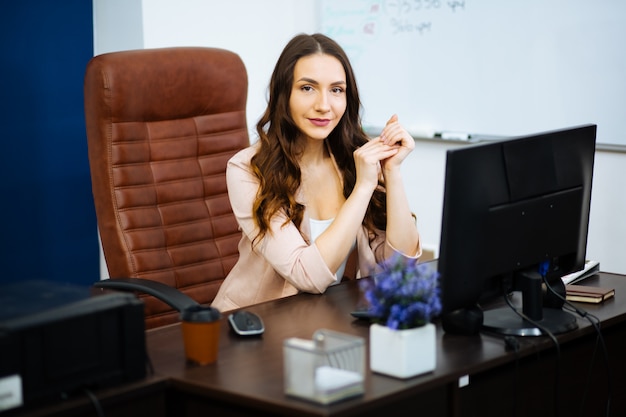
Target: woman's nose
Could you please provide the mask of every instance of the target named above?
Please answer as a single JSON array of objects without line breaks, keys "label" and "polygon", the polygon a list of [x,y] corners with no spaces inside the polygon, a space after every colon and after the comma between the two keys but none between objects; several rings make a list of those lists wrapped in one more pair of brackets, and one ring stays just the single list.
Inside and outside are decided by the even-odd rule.
[{"label": "woman's nose", "polygon": [[321,92],[317,97],[315,109],[318,111],[328,111],[330,110],[330,106],[328,98],[328,94],[324,92]]}]

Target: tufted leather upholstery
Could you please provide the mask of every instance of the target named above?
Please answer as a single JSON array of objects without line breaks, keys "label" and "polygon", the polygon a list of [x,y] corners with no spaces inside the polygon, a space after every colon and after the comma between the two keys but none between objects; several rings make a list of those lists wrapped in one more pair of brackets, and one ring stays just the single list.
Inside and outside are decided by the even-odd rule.
[{"label": "tufted leather upholstery", "polygon": [[[212,301],[221,283],[238,258],[237,246],[241,236],[228,199],[225,177],[226,162],[235,152],[249,145],[246,122],[247,74],[242,61],[236,54],[222,49],[191,47],[177,47],[117,52],[96,56],[88,63],[84,83],[85,112],[93,196],[103,249],[111,279],[129,277],[155,280],[178,289],[203,305]],[[145,302],[147,329],[178,321],[178,312],[151,296],[142,295]]]}]

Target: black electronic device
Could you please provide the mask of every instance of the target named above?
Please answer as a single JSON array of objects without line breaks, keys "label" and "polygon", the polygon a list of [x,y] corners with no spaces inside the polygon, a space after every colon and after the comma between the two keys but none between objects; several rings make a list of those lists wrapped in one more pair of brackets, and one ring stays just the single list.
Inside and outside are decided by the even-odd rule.
[{"label": "black electronic device", "polygon": [[235,333],[241,336],[257,336],[264,333],[264,324],[260,316],[247,310],[238,310],[228,315],[228,321],[231,328]]},{"label": "black electronic device", "polygon": [[0,373],[1,399],[6,409],[54,399],[60,399],[82,389],[109,386],[132,381],[145,377],[147,360],[145,344],[144,304],[131,294],[115,293],[91,296],[91,288],[40,280],[18,282],[0,286]]},{"label": "black electronic device", "polygon": [[[584,268],[595,149],[596,125],[584,125],[490,142],[463,146],[447,151],[441,237],[438,264],[442,294],[442,319],[444,330],[457,334],[460,326],[519,336],[544,334],[542,328],[552,333],[560,333],[575,329],[577,325],[574,316],[562,310],[563,300],[549,291],[548,286],[564,297],[565,289],[561,279],[563,275]],[[530,320],[524,319],[509,306],[493,310],[480,308],[486,301],[522,293],[521,312]]]},{"label": "black electronic device", "polygon": [[377,316],[371,313],[367,307],[364,307],[351,311],[351,316],[357,319],[369,321],[374,320],[378,318]]}]

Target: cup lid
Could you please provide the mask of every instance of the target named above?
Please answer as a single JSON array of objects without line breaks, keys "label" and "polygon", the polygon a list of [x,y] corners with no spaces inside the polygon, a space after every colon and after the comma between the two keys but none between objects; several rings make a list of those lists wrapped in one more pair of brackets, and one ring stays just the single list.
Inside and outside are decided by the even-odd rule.
[{"label": "cup lid", "polygon": [[189,322],[211,322],[221,319],[220,311],[213,307],[198,305],[194,305],[189,307],[188,307],[181,311],[181,320]]}]

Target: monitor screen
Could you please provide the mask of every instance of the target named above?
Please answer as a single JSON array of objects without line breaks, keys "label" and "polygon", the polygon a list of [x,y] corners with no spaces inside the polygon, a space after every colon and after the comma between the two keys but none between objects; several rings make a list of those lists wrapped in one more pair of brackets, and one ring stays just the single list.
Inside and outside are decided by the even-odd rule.
[{"label": "monitor screen", "polygon": [[[575,127],[456,148],[447,152],[440,250],[438,262],[442,297],[444,330],[454,332],[476,331],[477,321],[480,329],[515,335],[541,335],[544,326],[551,332],[559,333],[577,328],[575,318],[562,310],[565,289],[560,277],[570,272],[582,269],[585,261],[596,133],[595,124]],[[492,311],[482,308],[489,300],[521,293],[524,318],[507,305],[501,310]],[[557,292],[546,290],[546,284]]]}]

